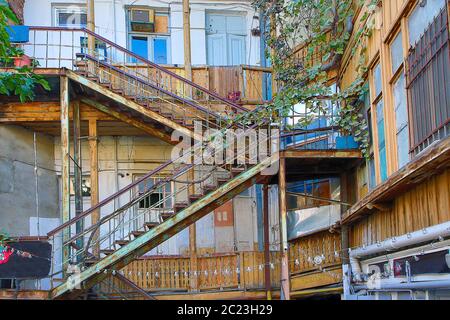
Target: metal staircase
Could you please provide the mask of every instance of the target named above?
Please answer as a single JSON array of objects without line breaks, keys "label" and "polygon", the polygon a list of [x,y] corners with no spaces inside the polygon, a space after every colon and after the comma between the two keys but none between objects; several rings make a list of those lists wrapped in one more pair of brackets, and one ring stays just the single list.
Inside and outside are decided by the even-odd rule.
[{"label": "metal staircase", "polygon": [[[68,59],[59,58],[58,67],[67,67],[66,76],[83,87],[79,93],[86,101],[101,100],[101,104],[142,121],[157,121],[167,129],[178,130],[194,138],[194,143],[176,159],[166,162],[139,179],[48,233],[53,248],[52,279],[62,278],[61,282],[53,287],[49,298],[78,297],[91,289],[91,293],[100,296],[98,289],[99,284],[116,275],[123,267],[223,204],[261,179],[262,172],[277,162],[278,149],[273,140],[278,141],[277,130],[272,131],[269,123],[243,125],[233,120],[236,115],[247,110],[184,78],[134,54],[123,48],[87,30],[76,30],[54,29],[55,33],[69,32],[74,40],[79,36],[95,38],[96,48],[92,53],[80,44],[79,50],[73,44]],[[255,145],[250,143],[235,146],[235,141],[247,141],[249,130],[265,127],[265,134],[259,137],[257,150],[262,157],[255,153]],[[92,219],[93,213],[100,213],[101,219],[93,224]],[[226,162],[215,162],[213,160],[226,153]],[[207,132],[207,138],[203,139],[197,132]],[[34,32],[46,30],[48,40],[48,29],[33,28]],[[67,268],[79,271],[69,275]],[[225,132],[228,139],[222,139]],[[200,157],[206,161],[197,161]]]}]

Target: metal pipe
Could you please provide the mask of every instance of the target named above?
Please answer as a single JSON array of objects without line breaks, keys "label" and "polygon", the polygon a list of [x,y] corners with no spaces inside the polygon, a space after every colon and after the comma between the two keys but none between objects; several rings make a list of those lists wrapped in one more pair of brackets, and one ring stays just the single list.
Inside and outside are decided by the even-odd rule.
[{"label": "metal pipe", "polygon": [[[375,290],[403,290],[407,289],[411,290],[430,289],[448,289],[450,286],[450,278],[445,280],[422,281],[418,282],[396,283],[391,282],[387,283],[381,283],[379,288]],[[365,290],[370,290],[367,285],[358,285],[354,287],[356,291]]]},{"label": "metal pipe", "polygon": [[397,237],[394,237],[378,243],[368,246],[364,246],[353,250],[349,249],[349,258],[353,276],[355,281],[362,281],[362,274],[361,267],[359,261],[362,257],[398,250],[413,245],[438,239],[440,237],[445,237],[450,236],[450,221],[443,223]]},{"label": "metal pipe", "polygon": [[38,176],[37,155],[37,145],[36,132],[33,132],[33,138],[34,158],[34,165],[35,185],[35,203],[36,207],[37,227],[37,236],[40,236],[40,223],[39,202],[39,195],[38,180]]}]

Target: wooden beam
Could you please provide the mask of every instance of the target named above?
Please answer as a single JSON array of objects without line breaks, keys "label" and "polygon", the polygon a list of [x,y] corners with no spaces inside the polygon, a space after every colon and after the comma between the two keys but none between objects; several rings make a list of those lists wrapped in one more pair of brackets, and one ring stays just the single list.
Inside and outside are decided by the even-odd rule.
[{"label": "wooden beam", "polygon": [[[93,32],[95,32],[95,5],[94,0],[87,0],[87,29]],[[92,35],[88,35],[88,51],[92,56],[95,51],[95,39]]]},{"label": "wooden beam", "polygon": [[[79,101],[75,101],[72,103],[73,121],[73,144],[74,176],[74,186],[75,208],[75,215],[77,216],[83,212],[82,182],[82,167],[81,144],[80,138],[81,134],[80,107]],[[76,232],[78,233],[82,232],[83,228],[83,219],[76,224]],[[77,247],[82,248],[83,246],[83,238],[79,238],[77,242]]]},{"label": "wooden beam", "polygon": [[263,229],[264,243],[264,262],[265,268],[264,279],[266,292],[267,296],[267,300],[272,300],[271,284],[270,269],[270,240],[269,233],[270,235],[269,216],[269,193],[268,191],[269,187],[266,182],[263,186],[263,225],[264,231]]},{"label": "wooden beam", "polygon": [[[344,264],[348,264],[349,258],[349,251],[348,253],[349,245],[349,229],[347,225],[341,225],[341,243],[342,257]],[[349,198],[348,195],[348,173],[344,171],[340,176],[340,199],[342,203],[347,203]],[[345,213],[348,208],[344,205],[340,205],[340,214],[341,218]]]},{"label": "wooden beam", "polygon": [[281,158],[347,158],[362,159],[362,154],[360,150],[285,150],[281,152]]},{"label": "wooden beam", "polygon": [[194,271],[196,272],[198,268],[197,256],[196,235],[196,226],[195,222],[189,226],[189,247],[190,267],[190,271],[191,269],[189,280],[190,278],[190,290],[193,292],[197,292],[199,287],[198,279],[198,275],[194,275]]},{"label": "wooden beam", "polygon": [[[98,170],[98,144],[97,121],[93,119],[89,121],[89,139],[90,161],[90,171],[91,193],[91,206],[95,206],[99,201],[99,193]],[[94,224],[98,222],[100,218],[100,210],[95,210],[91,215],[91,224]],[[93,254],[98,257],[99,255],[99,246],[98,244],[94,247]],[[93,243],[97,240],[99,236],[99,232],[97,231],[93,238]]]},{"label": "wooden beam", "polygon": [[279,206],[280,232],[281,248],[280,246],[281,254],[281,296],[283,300],[290,300],[290,291],[289,270],[288,251],[287,226],[287,205],[286,188],[287,190],[286,181],[286,160],[283,158],[281,158],[279,168]]},{"label": "wooden beam", "polygon": [[185,76],[187,79],[192,81],[192,72],[191,51],[191,47],[190,24],[190,7],[189,0],[183,0],[183,24],[184,46],[184,60]]},{"label": "wooden beam", "polygon": [[[69,79],[63,75],[60,79],[60,98],[61,110],[60,114],[61,128],[61,188],[62,195],[61,204],[61,212],[62,222],[64,223],[70,220],[70,165],[69,118]],[[69,249],[66,245],[63,249],[63,269],[69,258]],[[63,236],[64,241],[69,240],[69,230],[65,229]]]},{"label": "wooden beam", "polygon": [[81,101],[86,104],[99,110],[100,111],[105,113],[115,118],[128,124],[144,131],[150,135],[154,137],[158,138],[168,143],[173,145],[178,143],[178,141],[172,141],[171,136],[162,130],[161,129],[157,129],[150,125],[141,121],[132,118],[123,113],[114,110],[105,105],[93,100],[86,98],[82,98]]},{"label": "wooden beam", "polygon": [[186,136],[191,137],[197,140],[201,140],[203,136],[199,135],[195,135],[194,132],[183,126],[163,116],[156,112],[150,110],[137,103],[122,96],[104,87],[97,83],[77,74],[73,71],[67,70],[66,73],[68,77],[72,80],[77,82],[123,105],[141,114],[162,124],[180,132]]}]

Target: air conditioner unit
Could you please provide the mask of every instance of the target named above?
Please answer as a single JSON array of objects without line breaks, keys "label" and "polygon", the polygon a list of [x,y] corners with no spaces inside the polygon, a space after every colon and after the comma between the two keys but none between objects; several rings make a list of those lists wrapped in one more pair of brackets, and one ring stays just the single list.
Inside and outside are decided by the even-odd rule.
[{"label": "air conditioner unit", "polygon": [[154,10],[150,9],[131,9],[130,12],[131,30],[135,32],[154,32],[155,28],[154,23],[155,14]]}]

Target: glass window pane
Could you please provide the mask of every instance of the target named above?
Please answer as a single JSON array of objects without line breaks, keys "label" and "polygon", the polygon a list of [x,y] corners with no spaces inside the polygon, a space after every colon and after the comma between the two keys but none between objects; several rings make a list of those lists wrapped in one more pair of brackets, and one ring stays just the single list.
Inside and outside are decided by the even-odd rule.
[{"label": "glass window pane", "polygon": [[379,63],[374,69],[373,73],[375,90],[375,97],[372,97],[372,99],[375,99],[382,91],[382,81],[381,66]]},{"label": "glass window pane", "polygon": [[409,38],[410,45],[413,46],[420,38],[428,26],[439,13],[444,6],[446,1],[444,0],[429,0],[425,1],[419,1],[419,3],[414,10],[408,20]]},{"label": "glass window pane", "polygon": [[394,85],[394,108],[396,116],[396,124],[397,132],[401,130],[404,126],[408,124],[408,118],[407,101],[405,83],[405,78],[403,72],[399,78]]},{"label": "glass window pane", "polygon": [[380,161],[380,169],[381,181],[384,182],[387,178],[387,163],[386,150],[383,144],[383,147],[379,149]]},{"label": "glass window pane", "polygon": [[409,162],[409,137],[408,126],[405,126],[401,131],[397,133],[397,140],[398,158],[399,168],[401,168]]},{"label": "glass window pane", "polygon": [[391,52],[392,68],[392,72],[395,73],[402,63],[403,61],[403,54],[402,37],[402,33],[400,32],[395,39],[391,45]]},{"label": "glass window pane", "polygon": [[378,144],[380,145],[384,144],[385,140],[384,123],[384,115],[383,104],[383,100],[382,100],[377,104],[376,108],[377,116],[377,122],[378,140]]},{"label": "glass window pane", "polygon": [[157,38],[153,40],[154,49],[154,62],[158,64],[167,64],[168,62],[167,55],[168,57],[167,50],[167,39]]},{"label": "glass window pane", "polygon": [[375,188],[376,184],[375,171],[375,163],[373,155],[372,155],[369,161],[369,188],[371,189]]},{"label": "glass window pane", "polygon": [[146,59],[148,59],[148,38],[146,37],[141,37],[133,36],[131,42],[131,46],[132,52]]}]

